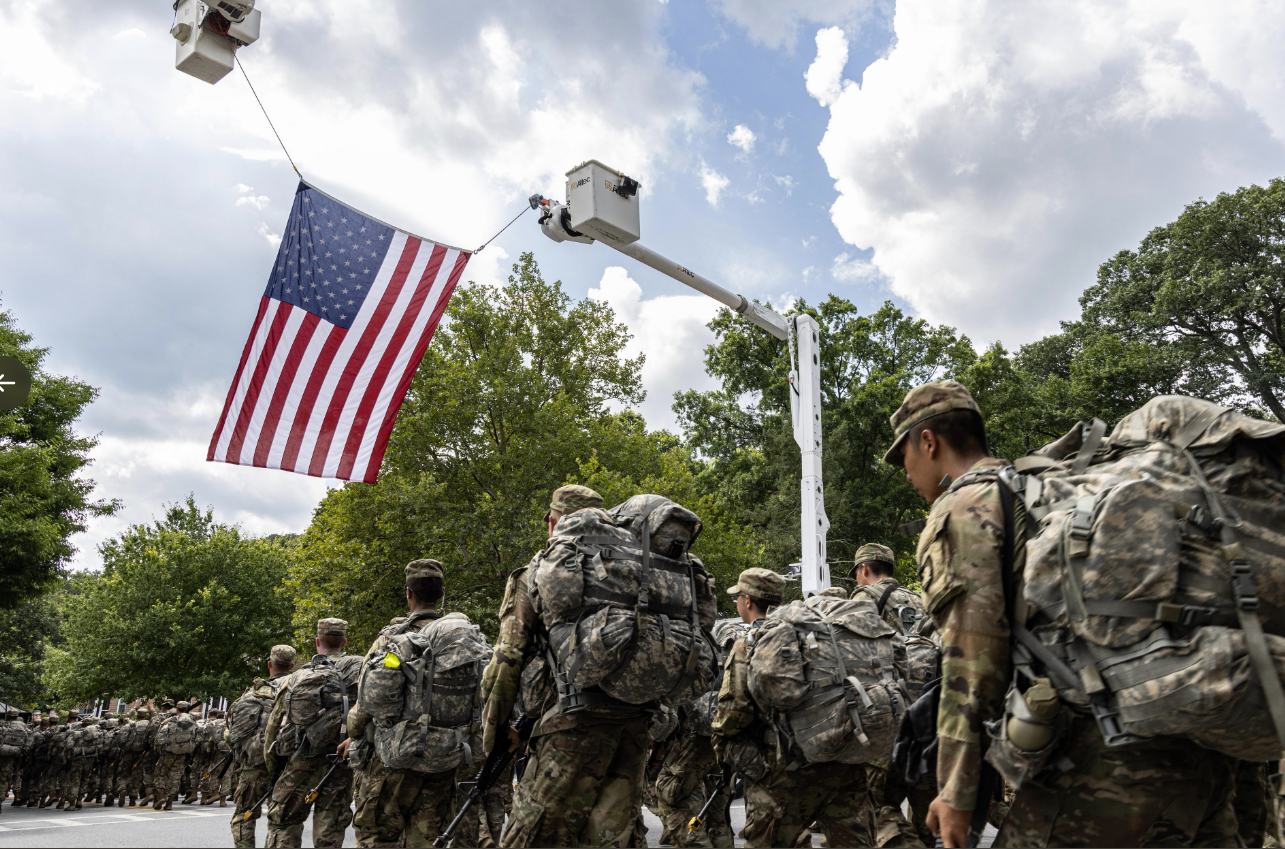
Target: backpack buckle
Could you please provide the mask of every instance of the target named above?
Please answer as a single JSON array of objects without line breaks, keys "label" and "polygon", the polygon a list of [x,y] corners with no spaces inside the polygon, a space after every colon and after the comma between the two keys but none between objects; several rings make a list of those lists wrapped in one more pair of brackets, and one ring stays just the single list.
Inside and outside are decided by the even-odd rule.
[{"label": "backpack buckle", "polygon": [[1231,573],[1232,587],[1238,608],[1245,611],[1254,611],[1258,609],[1260,602],[1253,579],[1252,569],[1247,561],[1240,560],[1229,563]]},{"label": "backpack buckle", "polygon": [[1161,621],[1192,627],[1212,625],[1218,612],[1218,608],[1195,605],[1176,605],[1162,602],[1158,607],[1157,618]]}]

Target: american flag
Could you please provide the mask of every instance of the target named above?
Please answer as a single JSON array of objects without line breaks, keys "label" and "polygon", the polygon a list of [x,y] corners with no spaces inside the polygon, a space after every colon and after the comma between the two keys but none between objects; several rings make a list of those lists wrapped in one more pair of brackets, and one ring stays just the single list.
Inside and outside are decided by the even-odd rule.
[{"label": "american flag", "polygon": [[314,476],[375,482],[399,406],[471,253],[408,234],[362,214],[301,181],[276,260],[209,448],[206,460],[288,470]]}]

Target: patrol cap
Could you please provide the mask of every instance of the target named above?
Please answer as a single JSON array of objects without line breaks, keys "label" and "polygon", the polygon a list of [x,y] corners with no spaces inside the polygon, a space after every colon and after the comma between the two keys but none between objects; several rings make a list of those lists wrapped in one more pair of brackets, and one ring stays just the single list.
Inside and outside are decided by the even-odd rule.
[{"label": "patrol cap", "polygon": [[324,618],[317,621],[317,633],[319,636],[323,635],[345,637],[348,625],[347,621],[339,618]]},{"label": "patrol cap", "polygon": [[175,704],[173,700],[167,697],[162,699],[161,704],[162,709],[169,709],[175,707]]},{"label": "patrol cap", "polygon": [[830,597],[844,599],[848,599],[848,594],[842,586],[832,586],[820,591],[816,595],[823,597]]},{"label": "patrol cap", "polygon": [[67,711],[67,715],[69,720],[79,718],[79,712],[77,708],[72,708]]},{"label": "patrol cap", "polygon": [[857,550],[854,559],[854,567],[869,562],[882,562],[895,567],[896,563],[895,553],[888,547],[880,544],[868,543]]},{"label": "patrol cap", "polygon": [[185,712],[190,709],[190,704],[185,700],[178,702],[175,706],[176,709],[181,712]]},{"label": "patrol cap", "polygon": [[771,604],[779,604],[784,596],[785,582],[781,575],[767,569],[755,567],[742,571],[736,584],[728,588],[727,593],[733,596],[743,593]]},{"label": "patrol cap", "polygon": [[444,578],[444,569],[441,563],[433,559],[425,558],[412,561],[405,566],[405,577],[407,581],[418,578],[427,578],[431,577]]},{"label": "patrol cap", "polygon": [[151,712],[147,707],[141,707],[136,710],[136,714],[137,718],[141,720],[145,720],[150,718]]},{"label": "patrol cap", "polygon": [[889,419],[894,432],[894,440],[884,457],[885,462],[898,466],[904,465],[901,447],[912,427],[930,418],[957,410],[970,410],[981,415],[980,410],[967,388],[953,380],[927,382],[909,391],[898,409]]},{"label": "patrol cap", "polygon": [[297,652],[292,646],[284,644],[279,644],[272,647],[270,651],[270,660],[275,664],[279,666],[288,666],[293,664],[297,656]]},{"label": "patrol cap", "polygon": [[8,719],[12,720],[19,719],[21,715],[19,710],[11,707],[7,710],[6,715]]},{"label": "patrol cap", "polygon": [[603,497],[595,491],[585,486],[571,484],[559,488],[552,494],[549,511],[545,517],[546,522],[552,513],[556,512],[563,516],[587,508],[601,508],[604,503]]}]

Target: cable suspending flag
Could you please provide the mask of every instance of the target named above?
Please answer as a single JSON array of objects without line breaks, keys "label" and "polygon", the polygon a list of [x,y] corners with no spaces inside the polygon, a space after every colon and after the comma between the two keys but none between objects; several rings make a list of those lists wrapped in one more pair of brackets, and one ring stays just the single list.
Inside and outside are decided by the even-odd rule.
[{"label": "cable suspending flag", "polygon": [[321,477],[375,482],[399,407],[451,295],[472,253],[417,237],[370,218],[301,181],[278,255],[209,448],[206,460],[281,469]]}]

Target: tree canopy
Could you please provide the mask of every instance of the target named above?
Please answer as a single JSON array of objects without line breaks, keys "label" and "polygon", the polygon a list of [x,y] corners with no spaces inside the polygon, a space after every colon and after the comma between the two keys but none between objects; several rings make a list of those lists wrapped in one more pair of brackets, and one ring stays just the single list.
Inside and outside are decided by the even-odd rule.
[{"label": "tree canopy", "polygon": [[42,367],[49,350],[33,345],[33,337],[19,329],[12,313],[0,309],[0,354],[18,358],[32,375],[32,388],[26,403],[14,410],[0,413],[0,547],[0,610],[15,608],[52,586],[75,550],[70,537],[85,530],[88,517],[109,515],[119,507],[118,502],[91,498],[95,483],[84,476],[96,439],[78,434],[74,426],[84,409],[97,395],[97,390],[76,378],[52,375]]},{"label": "tree canopy", "polygon": [[[50,651],[45,687],[62,703],[73,703],[107,694],[114,696],[200,695],[234,697],[252,676],[263,669],[271,645],[289,640],[292,603],[281,590],[286,574],[288,553],[282,542],[245,538],[237,528],[215,522],[211,510],[200,511],[191,495],[184,504],[171,506],[160,521],[136,525],[102,545],[103,571],[75,573],[61,598],[64,643]],[[311,653],[310,640],[299,648]]]}]

